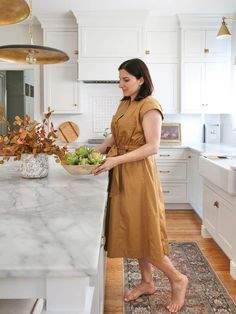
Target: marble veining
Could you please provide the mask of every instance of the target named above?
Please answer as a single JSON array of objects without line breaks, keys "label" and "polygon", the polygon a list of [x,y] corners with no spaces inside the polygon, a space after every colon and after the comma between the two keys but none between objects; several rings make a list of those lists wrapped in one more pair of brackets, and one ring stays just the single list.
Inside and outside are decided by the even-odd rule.
[{"label": "marble veining", "polygon": [[0,267],[0,277],[63,276],[83,276],[96,274],[104,216],[107,194],[107,174],[94,177],[93,175],[76,177],[68,174],[60,165],[56,164],[54,160],[50,160],[49,175],[42,179],[25,179],[20,176],[18,162],[10,162],[0,165],[0,248],[1,252]]}]

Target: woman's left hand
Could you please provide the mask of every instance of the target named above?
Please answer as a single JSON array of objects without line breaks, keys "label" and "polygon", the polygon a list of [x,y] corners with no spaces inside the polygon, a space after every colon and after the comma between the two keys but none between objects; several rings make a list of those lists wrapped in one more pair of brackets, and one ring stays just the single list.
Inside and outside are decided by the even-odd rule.
[{"label": "woman's left hand", "polygon": [[102,164],[96,168],[93,172],[94,175],[97,175],[103,172],[105,172],[111,170],[111,169],[119,164],[118,162],[118,158],[116,157],[109,157],[107,158],[106,158]]}]

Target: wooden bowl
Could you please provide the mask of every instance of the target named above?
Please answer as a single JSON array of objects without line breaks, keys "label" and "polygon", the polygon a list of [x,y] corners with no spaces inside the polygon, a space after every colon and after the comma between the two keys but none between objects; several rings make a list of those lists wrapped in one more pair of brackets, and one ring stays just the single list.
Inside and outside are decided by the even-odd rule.
[{"label": "wooden bowl", "polygon": [[99,166],[100,165],[67,165],[62,163],[62,165],[66,171],[72,175],[87,175],[92,174],[92,172],[95,168]]}]

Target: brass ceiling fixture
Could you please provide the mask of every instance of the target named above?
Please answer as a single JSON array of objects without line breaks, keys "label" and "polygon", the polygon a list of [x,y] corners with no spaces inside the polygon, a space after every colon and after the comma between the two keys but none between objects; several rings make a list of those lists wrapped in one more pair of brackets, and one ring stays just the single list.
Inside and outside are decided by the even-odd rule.
[{"label": "brass ceiling fixture", "polygon": [[39,64],[54,64],[64,62],[69,60],[68,55],[64,52],[60,50],[54,48],[43,46],[33,45],[32,26],[32,0],[30,0],[30,9],[29,30],[30,44],[8,45],[0,46],[0,60],[8,62],[16,63]]},{"label": "brass ceiling fixture", "polygon": [[13,24],[21,22],[26,19],[29,15],[30,13],[30,9],[26,1],[24,0],[15,0],[10,2],[9,0],[0,0],[0,25],[6,25]]},{"label": "brass ceiling fixture", "polygon": [[227,19],[234,20],[233,18],[223,17],[222,18],[222,24],[218,32],[216,37],[218,38],[216,39],[222,39],[227,38],[231,36],[231,34],[229,30],[225,21]]}]

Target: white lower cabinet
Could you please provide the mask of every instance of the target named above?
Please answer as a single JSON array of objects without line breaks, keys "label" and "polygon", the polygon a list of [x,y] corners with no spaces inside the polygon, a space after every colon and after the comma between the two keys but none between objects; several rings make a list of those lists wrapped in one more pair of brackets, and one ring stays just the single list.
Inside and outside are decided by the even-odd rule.
[{"label": "white lower cabinet", "polygon": [[230,273],[232,277],[236,280],[236,247],[235,236],[236,214],[235,206],[236,202],[236,197],[228,194],[213,184],[206,180],[204,180],[203,191],[203,214],[202,237],[212,237],[230,259]]},{"label": "white lower cabinet", "polygon": [[[159,152],[157,156],[157,166],[159,171],[162,188],[163,193],[165,202],[167,208],[175,208],[174,203],[181,203],[181,207],[185,208],[184,203],[187,204],[187,165],[188,149],[182,148],[160,148]],[[172,204],[169,207],[168,203]]]},{"label": "white lower cabinet", "polygon": [[200,153],[194,151],[190,149],[188,159],[188,184],[187,189],[188,197],[188,201],[194,210],[201,219],[203,218],[202,200],[203,180],[199,173],[199,161]]}]

